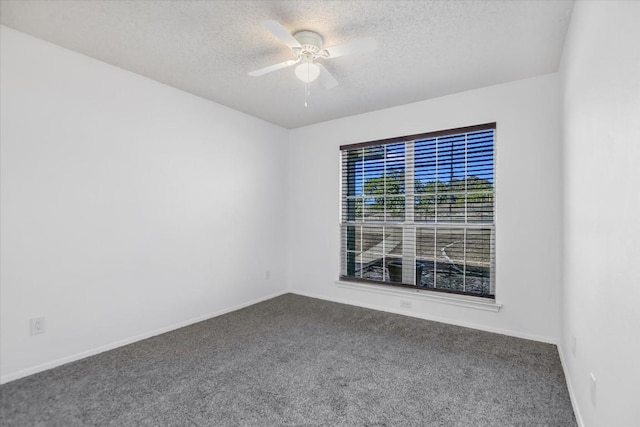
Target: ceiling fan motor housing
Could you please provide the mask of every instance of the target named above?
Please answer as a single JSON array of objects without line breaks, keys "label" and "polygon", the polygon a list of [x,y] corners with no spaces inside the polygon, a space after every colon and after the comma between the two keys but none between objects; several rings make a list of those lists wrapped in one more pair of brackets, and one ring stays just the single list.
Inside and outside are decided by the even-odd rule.
[{"label": "ceiling fan motor housing", "polygon": [[324,58],[328,57],[327,52],[322,49],[323,45],[323,39],[321,35],[315,32],[306,30],[302,30],[293,34],[293,37],[303,46],[299,49],[294,47],[294,51],[298,57],[302,57],[306,55],[310,55],[314,58]]}]

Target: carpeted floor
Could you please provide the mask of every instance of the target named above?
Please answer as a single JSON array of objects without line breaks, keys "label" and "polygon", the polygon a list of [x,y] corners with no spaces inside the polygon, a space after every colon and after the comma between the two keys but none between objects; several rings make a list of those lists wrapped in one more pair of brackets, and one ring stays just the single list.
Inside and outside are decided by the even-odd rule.
[{"label": "carpeted floor", "polygon": [[0,386],[1,426],[311,426],[576,426],[556,346],[288,294],[263,303]]}]

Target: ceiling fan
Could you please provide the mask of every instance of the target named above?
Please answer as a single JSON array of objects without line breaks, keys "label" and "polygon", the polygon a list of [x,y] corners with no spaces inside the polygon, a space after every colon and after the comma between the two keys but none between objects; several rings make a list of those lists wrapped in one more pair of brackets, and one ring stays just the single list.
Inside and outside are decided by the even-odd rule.
[{"label": "ceiling fan", "polygon": [[338,81],[333,76],[318,60],[324,60],[352,54],[366,52],[375,50],[377,46],[375,39],[369,37],[326,48],[323,47],[323,37],[316,32],[304,30],[291,34],[278,22],[274,20],[266,20],[261,23],[263,27],[279,39],[291,49],[296,58],[247,73],[251,76],[256,77],[284,68],[299,64],[295,69],[295,74],[299,79],[307,84],[318,79],[325,88],[329,89],[338,85]]}]

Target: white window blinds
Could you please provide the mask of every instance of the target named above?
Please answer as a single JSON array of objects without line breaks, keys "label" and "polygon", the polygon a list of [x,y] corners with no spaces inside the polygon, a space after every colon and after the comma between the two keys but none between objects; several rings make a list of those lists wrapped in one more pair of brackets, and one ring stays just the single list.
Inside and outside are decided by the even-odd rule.
[{"label": "white window blinds", "polygon": [[495,294],[494,154],[495,122],[471,127],[364,143],[342,146],[341,279],[367,281],[493,298]]}]

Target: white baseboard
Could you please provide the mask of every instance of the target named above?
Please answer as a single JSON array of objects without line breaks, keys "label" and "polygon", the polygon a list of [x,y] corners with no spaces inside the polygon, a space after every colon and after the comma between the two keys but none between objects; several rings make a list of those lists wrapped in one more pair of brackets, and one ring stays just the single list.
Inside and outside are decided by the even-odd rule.
[{"label": "white baseboard", "polygon": [[350,305],[403,315],[442,323],[455,325],[483,331],[521,338],[534,341],[557,345],[558,343],[556,338],[524,333],[517,331],[488,327],[486,325],[476,324],[471,322],[457,321],[446,318],[403,310],[369,304],[356,303],[350,300],[338,298],[328,297],[321,295],[297,290],[289,288],[289,292],[294,294]]},{"label": "white baseboard", "polygon": [[579,408],[570,377],[567,363],[564,355],[563,346],[559,344],[557,346],[560,359],[561,363],[563,369],[568,390],[570,398],[578,426],[581,427],[585,427]]},{"label": "white baseboard", "polygon": [[287,289],[231,307],[219,310],[215,312],[180,322],[131,337],[71,355],[15,372],[4,375],[0,377],[0,384],[2,384],[40,372],[82,359],[120,347],[127,345],[155,336],[177,329],[241,309],[276,297],[291,292]]}]

